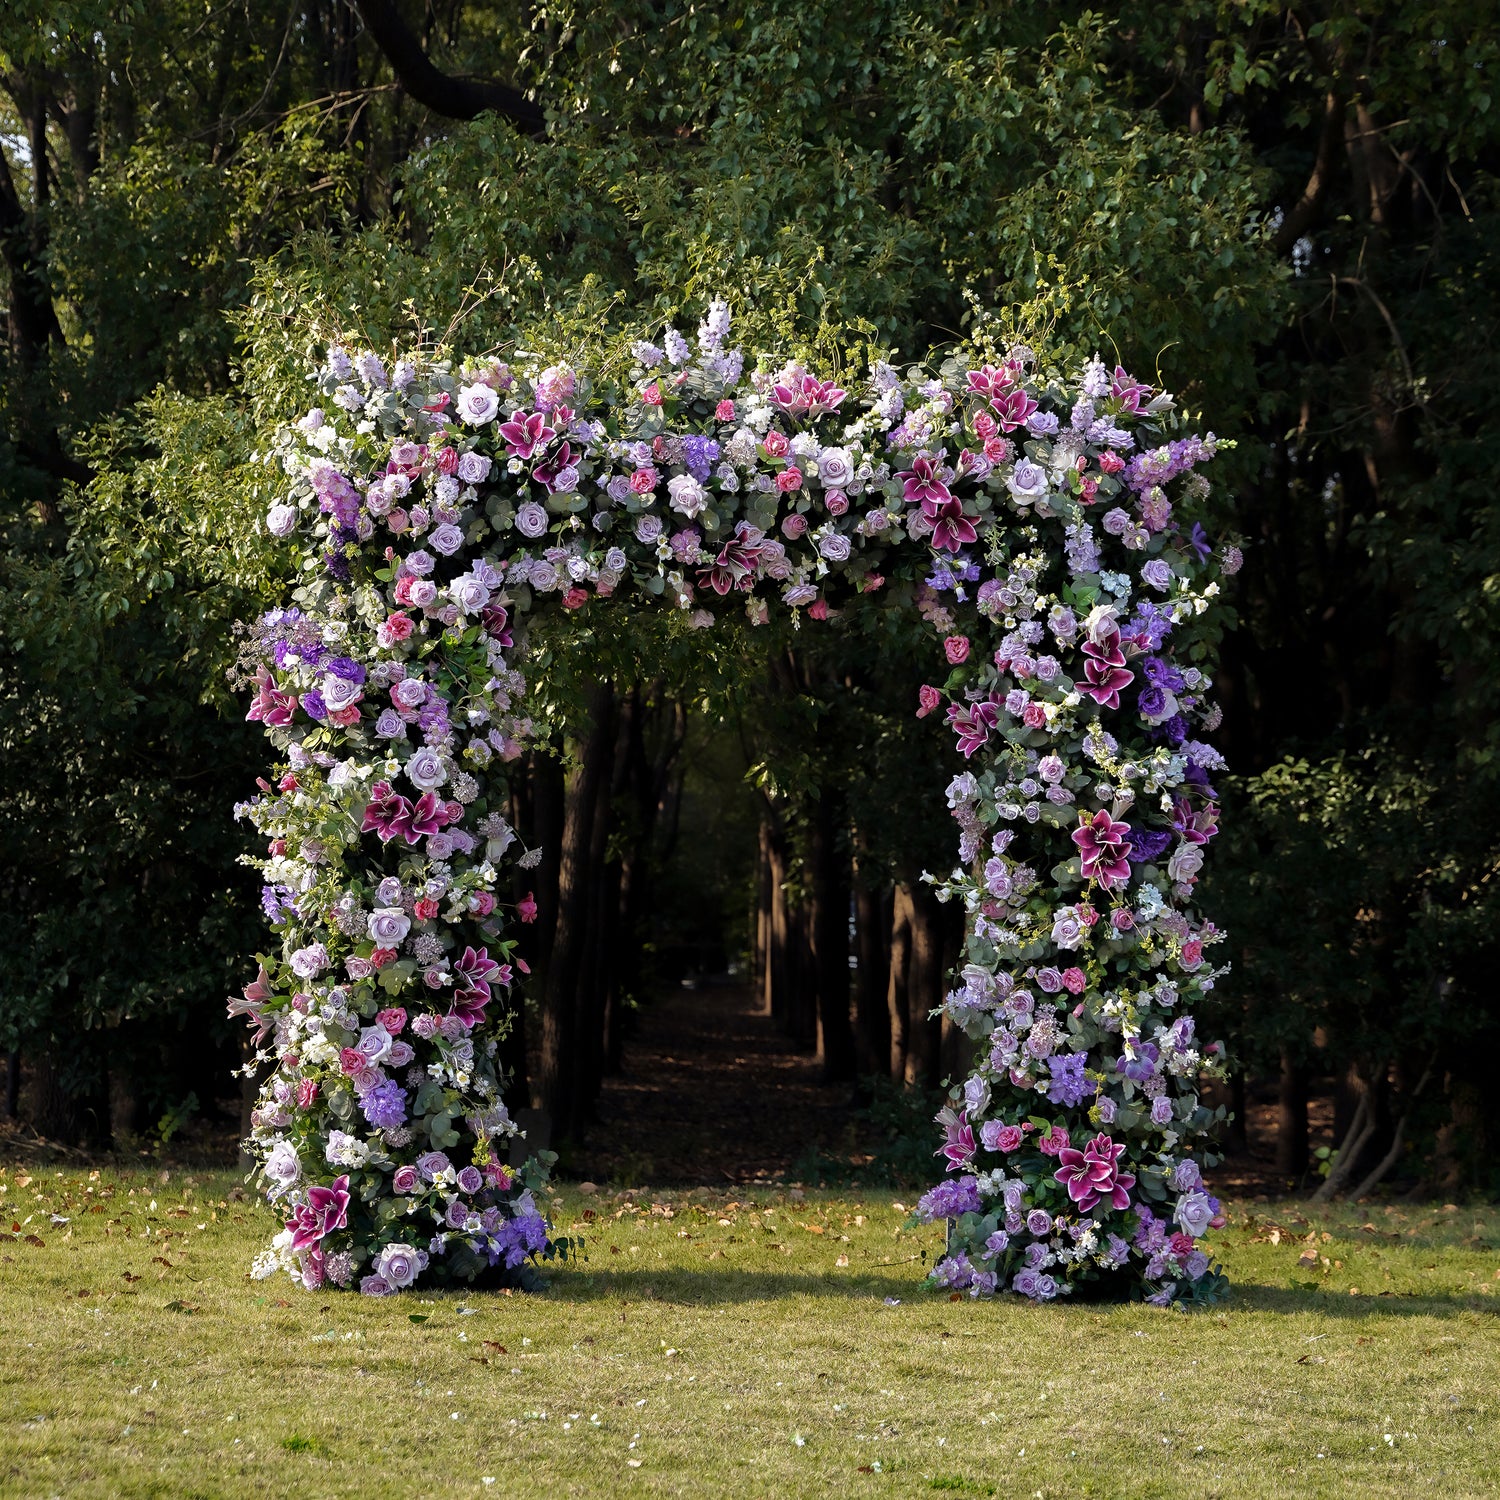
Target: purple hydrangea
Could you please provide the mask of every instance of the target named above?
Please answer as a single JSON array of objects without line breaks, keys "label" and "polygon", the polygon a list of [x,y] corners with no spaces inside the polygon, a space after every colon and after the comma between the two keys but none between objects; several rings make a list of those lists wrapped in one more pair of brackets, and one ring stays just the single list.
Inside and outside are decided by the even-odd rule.
[{"label": "purple hydrangea", "polygon": [[919,1200],[918,1212],[925,1222],[935,1222],[942,1219],[955,1218],[967,1212],[979,1212],[982,1206],[976,1177],[967,1175],[941,1182]]},{"label": "purple hydrangea", "polygon": [[1097,1085],[1086,1078],[1087,1054],[1073,1053],[1049,1057],[1046,1061],[1052,1080],[1047,1093],[1049,1102],[1073,1108],[1097,1092]]},{"label": "purple hydrangea", "polygon": [[360,1101],[360,1107],[370,1127],[378,1129],[395,1129],[406,1122],[406,1093],[394,1080],[386,1079],[365,1092]]}]

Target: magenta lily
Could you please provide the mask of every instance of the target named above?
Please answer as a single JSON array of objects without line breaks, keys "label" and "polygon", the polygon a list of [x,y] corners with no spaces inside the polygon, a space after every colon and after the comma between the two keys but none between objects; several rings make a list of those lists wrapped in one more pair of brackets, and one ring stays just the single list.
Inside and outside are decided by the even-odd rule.
[{"label": "magenta lily", "polygon": [[1100,1133],[1081,1150],[1071,1146],[1064,1147],[1059,1154],[1060,1165],[1053,1178],[1065,1187],[1071,1200],[1083,1211],[1089,1211],[1102,1200],[1107,1200],[1115,1210],[1123,1210],[1129,1207],[1129,1189],[1135,1185],[1136,1176],[1119,1171],[1118,1162],[1125,1149],[1125,1143],[1116,1143],[1106,1134]]},{"label": "magenta lily", "polygon": [[1085,879],[1097,879],[1101,887],[1108,890],[1127,882],[1129,878],[1130,827],[1127,823],[1114,821],[1107,810],[1102,809],[1092,815],[1081,814],[1080,826],[1070,836],[1082,855],[1082,873]]},{"label": "magenta lily", "polygon": [[292,1251],[303,1251],[315,1245],[329,1234],[347,1226],[347,1210],[350,1199],[348,1174],[336,1178],[331,1187],[315,1186],[308,1189],[307,1200],[296,1208],[286,1227],[292,1231]]},{"label": "magenta lily", "polygon": [[511,419],[499,425],[498,431],[511,455],[524,459],[530,459],[539,447],[544,446],[555,434],[555,429],[547,425],[546,416],[540,412],[529,414],[518,410]]}]

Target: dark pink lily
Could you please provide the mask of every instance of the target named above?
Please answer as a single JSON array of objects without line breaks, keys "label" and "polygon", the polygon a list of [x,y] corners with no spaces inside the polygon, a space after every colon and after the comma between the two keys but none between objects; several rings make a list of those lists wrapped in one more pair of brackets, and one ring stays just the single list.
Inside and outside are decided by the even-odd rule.
[{"label": "dark pink lily", "polygon": [[[364,810],[361,828],[362,832],[376,832],[382,841],[387,843],[399,833],[405,836],[410,824],[412,805],[405,797],[395,793],[387,782],[379,782],[372,787],[372,799]],[[409,836],[406,842],[415,842]]]},{"label": "dark pink lily", "polygon": [[1096,879],[1106,891],[1129,880],[1130,827],[1127,823],[1114,821],[1107,810],[1102,809],[1092,815],[1081,814],[1080,826],[1072,832],[1071,838],[1080,851],[1082,873],[1085,879]]},{"label": "dark pink lily", "polygon": [[502,982],[500,965],[488,957],[487,949],[467,947],[453,965],[455,987],[450,1014],[457,1016],[468,1027],[472,1028],[482,1017],[485,1008],[492,998],[491,982]]},{"label": "dark pink lily", "polygon": [[1118,630],[1109,630],[1097,641],[1087,641],[1082,648],[1085,660],[1085,682],[1080,685],[1080,691],[1088,694],[1099,705],[1117,710],[1120,706],[1119,693],[1134,680],[1134,673],[1126,668]]},{"label": "dark pink lily", "polygon": [[242,998],[231,997],[228,1001],[227,1013],[230,1018],[243,1015],[258,1027],[251,1040],[257,1046],[269,1034],[272,1023],[265,1013],[263,1007],[274,995],[269,975],[263,966],[259,966],[256,979],[243,989]]},{"label": "dark pink lily", "polygon": [[553,455],[535,467],[532,472],[532,477],[551,491],[554,487],[553,482],[561,471],[572,463],[572,450],[569,442],[565,441]]},{"label": "dark pink lily", "polygon": [[895,477],[904,481],[904,501],[909,502],[921,502],[925,513],[931,519],[936,519],[937,507],[953,498],[947,486],[937,475],[935,461],[927,455],[918,455],[912,462],[912,469],[898,473]]},{"label": "dark pink lily", "polygon": [[510,455],[529,460],[539,446],[544,446],[555,434],[555,430],[548,426],[545,414],[541,413],[528,414],[518,410],[511,419],[499,425],[498,432],[504,440]]},{"label": "dark pink lily", "polygon": [[262,722],[271,727],[284,727],[290,723],[298,703],[298,696],[278,688],[273,677],[264,667],[257,673],[257,693],[246,715],[247,721]]},{"label": "dark pink lily", "polygon": [[295,1252],[313,1247],[327,1235],[347,1226],[347,1210],[350,1199],[348,1174],[336,1179],[330,1187],[314,1186],[308,1189],[307,1200],[296,1207],[286,1226],[292,1233],[291,1249]]},{"label": "dark pink lily", "polygon": [[734,588],[747,589],[752,586],[755,569],[762,554],[763,532],[742,520],[737,526],[735,536],[727,542],[710,567],[700,571],[698,580],[699,588],[711,588],[721,596],[726,595]]},{"label": "dark pink lily", "polygon": [[947,718],[957,737],[957,746],[965,758],[969,758],[986,743],[998,719],[999,711],[998,705],[991,701],[984,701],[964,708],[957,704],[950,704],[947,713]]},{"label": "dark pink lily", "polygon": [[1114,1209],[1123,1210],[1129,1207],[1129,1191],[1136,1183],[1135,1175],[1119,1171],[1118,1161],[1125,1149],[1125,1143],[1114,1143],[1107,1134],[1100,1133],[1082,1151],[1070,1145],[1063,1147],[1059,1154],[1060,1165],[1053,1178],[1065,1187],[1071,1200],[1083,1211],[1087,1211],[1106,1198]]},{"label": "dark pink lily", "polygon": [[1175,801],[1172,816],[1172,826],[1187,843],[1206,844],[1217,832],[1218,806],[1210,801],[1202,810],[1195,810],[1186,797],[1179,796]]},{"label": "dark pink lily", "polygon": [[[973,523],[964,516],[961,502],[955,496],[937,508],[932,535],[932,544],[935,549],[957,552],[965,545],[977,540],[977,530]],[[928,504],[923,502],[924,513],[928,512]]]},{"label": "dark pink lily", "polygon": [[990,402],[1000,428],[1007,433],[1021,426],[1037,409],[1037,403],[1023,389],[1015,388],[1003,394],[991,395]]}]

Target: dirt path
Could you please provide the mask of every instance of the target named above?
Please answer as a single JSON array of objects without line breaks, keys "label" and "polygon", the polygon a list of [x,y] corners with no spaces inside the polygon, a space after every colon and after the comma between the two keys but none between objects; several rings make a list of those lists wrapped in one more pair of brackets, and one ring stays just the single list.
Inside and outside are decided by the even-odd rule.
[{"label": "dirt path", "polygon": [[664,993],[642,1013],[640,1028],[627,1044],[623,1074],[606,1080],[599,1106],[600,1122],[589,1131],[571,1166],[572,1172],[598,1182],[625,1185],[727,1184],[791,1178],[817,1148],[848,1151],[851,1090],[819,1086],[816,1063],[777,1031],[769,1017],[758,1013],[747,989],[708,987]]}]

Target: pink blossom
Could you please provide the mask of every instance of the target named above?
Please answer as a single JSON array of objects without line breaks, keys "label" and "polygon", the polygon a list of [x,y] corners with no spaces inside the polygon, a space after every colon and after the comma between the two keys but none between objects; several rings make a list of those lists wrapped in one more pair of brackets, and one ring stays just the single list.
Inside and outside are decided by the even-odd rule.
[{"label": "pink blossom", "polygon": [[1102,888],[1107,890],[1126,883],[1129,878],[1129,824],[1112,820],[1108,811],[1102,809],[1092,815],[1080,814],[1080,825],[1070,836],[1080,852],[1082,874],[1086,880],[1097,879]]},{"label": "pink blossom", "polygon": [[346,1226],[349,1199],[349,1177],[345,1174],[336,1179],[330,1187],[316,1186],[309,1188],[306,1201],[297,1207],[286,1227],[292,1231],[291,1250],[298,1252],[315,1245],[329,1234]]},{"label": "pink blossom", "polygon": [[715,411],[716,420],[723,422],[729,422],[734,420],[736,415],[735,404],[732,400],[724,399],[717,404]]},{"label": "pink blossom", "polygon": [[523,411],[517,411],[511,419],[499,426],[498,433],[505,442],[509,455],[529,460],[540,446],[544,446],[555,434],[555,430],[547,424],[546,415],[540,412],[529,415]]},{"label": "pink blossom", "polygon": [[970,642],[967,636],[960,635],[947,636],[943,643],[945,652],[948,662],[952,665],[959,665],[967,661],[970,653]]},{"label": "pink blossom", "polygon": [[789,441],[784,434],[774,429],[767,433],[763,441],[763,446],[767,455],[773,458],[782,458],[789,452]]},{"label": "pink blossom", "polygon": [[291,723],[298,701],[297,695],[279,689],[269,671],[262,667],[257,674],[257,693],[246,716],[247,721],[262,722],[269,727],[285,727]]},{"label": "pink blossom", "polygon": [[937,709],[941,702],[941,693],[936,687],[924,684],[919,689],[919,707],[916,716],[920,718],[926,716]]},{"label": "pink blossom", "polygon": [[1105,1199],[1118,1211],[1129,1207],[1129,1189],[1135,1185],[1135,1175],[1119,1171],[1118,1163],[1125,1150],[1125,1143],[1115,1143],[1106,1133],[1100,1133],[1081,1151],[1071,1146],[1064,1147],[1059,1155],[1060,1165],[1053,1178],[1065,1186],[1071,1200],[1086,1212]]}]

